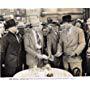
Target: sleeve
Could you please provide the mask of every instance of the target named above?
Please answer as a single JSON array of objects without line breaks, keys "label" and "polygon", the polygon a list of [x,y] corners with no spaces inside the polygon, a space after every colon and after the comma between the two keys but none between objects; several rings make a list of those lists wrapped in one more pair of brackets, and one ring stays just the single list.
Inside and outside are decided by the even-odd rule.
[{"label": "sleeve", "polygon": [[30,47],[30,43],[31,45],[32,43],[31,44],[29,40],[31,39],[26,35],[24,35],[24,44],[26,53],[28,53],[34,57],[37,57],[37,52],[36,52]]},{"label": "sleeve", "polygon": [[9,38],[5,36],[5,38],[4,36],[1,40],[1,63],[4,64],[5,63],[5,59],[7,51],[8,46],[9,44],[8,39]]},{"label": "sleeve", "polygon": [[75,52],[78,56],[82,51],[84,48],[86,44],[85,42],[85,38],[84,33],[82,29],[78,29],[78,41],[79,39],[77,50],[76,48]]}]

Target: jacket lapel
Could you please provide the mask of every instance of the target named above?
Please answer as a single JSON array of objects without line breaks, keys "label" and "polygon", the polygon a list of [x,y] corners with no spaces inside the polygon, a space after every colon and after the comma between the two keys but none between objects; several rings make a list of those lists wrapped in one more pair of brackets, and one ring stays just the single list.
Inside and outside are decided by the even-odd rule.
[{"label": "jacket lapel", "polygon": [[32,47],[36,48],[35,44],[36,46],[35,42],[35,38],[33,33],[31,29],[30,34],[30,38],[32,42],[31,41],[31,46],[34,46]]}]

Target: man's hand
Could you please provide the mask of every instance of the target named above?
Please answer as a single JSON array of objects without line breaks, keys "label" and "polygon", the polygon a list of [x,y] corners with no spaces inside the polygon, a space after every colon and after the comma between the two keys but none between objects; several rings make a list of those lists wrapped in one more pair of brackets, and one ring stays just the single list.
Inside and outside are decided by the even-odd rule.
[{"label": "man's hand", "polygon": [[73,52],[70,56],[72,57],[76,57],[77,55],[77,54]]},{"label": "man's hand", "polygon": [[54,56],[52,55],[50,55],[49,58],[50,61],[54,61]]},{"label": "man's hand", "polygon": [[37,58],[42,59],[43,59],[42,55],[41,54],[37,54]]},{"label": "man's hand", "polygon": [[49,58],[49,57],[43,54],[42,56],[44,60],[45,59],[48,60]]},{"label": "man's hand", "polygon": [[40,59],[46,59],[47,61],[48,58],[49,57],[43,54],[41,55],[42,54],[37,54],[37,57]]}]

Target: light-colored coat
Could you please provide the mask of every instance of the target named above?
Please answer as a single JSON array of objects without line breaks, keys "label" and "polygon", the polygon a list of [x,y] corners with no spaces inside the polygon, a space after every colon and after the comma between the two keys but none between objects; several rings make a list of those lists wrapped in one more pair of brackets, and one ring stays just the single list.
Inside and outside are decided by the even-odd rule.
[{"label": "light-colored coat", "polygon": [[[36,66],[38,64],[38,60],[37,55],[38,54],[37,49],[35,43],[35,38],[33,32],[32,33],[33,28],[30,30],[26,30],[24,37],[24,42],[26,53],[26,64],[31,67]],[[43,39],[42,32],[40,30],[39,33],[40,34],[42,38],[41,42],[42,44],[42,49],[43,47]]]},{"label": "light-colored coat", "polygon": [[[67,32],[69,31],[63,30],[62,31],[60,35],[60,38],[58,46],[58,50],[57,48],[58,51],[57,52],[61,54],[62,50],[62,46],[63,48],[63,52],[66,53],[66,54],[71,56],[73,52],[74,53],[75,53],[79,56],[83,49],[84,49],[85,45],[85,39],[83,30],[79,28],[72,26],[71,30],[68,35]],[[79,57],[78,59],[80,59]],[[75,59],[74,58],[74,60],[75,60]],[[70,61],[71,61],[71,60],[70,59]]]}]

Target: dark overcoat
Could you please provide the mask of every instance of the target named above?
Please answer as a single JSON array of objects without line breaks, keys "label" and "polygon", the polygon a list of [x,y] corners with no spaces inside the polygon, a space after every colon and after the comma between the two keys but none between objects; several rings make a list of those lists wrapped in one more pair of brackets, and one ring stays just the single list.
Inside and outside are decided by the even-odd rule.
[{"label": "dark overcoat", "polygon": [[20,66],[21,66],[22,62],[20,59],[21,57],[21,40],[22,42],[21,35],[19,34],[17,35],[19,40],[20,41],[17,40],[16,35],[10,32],[9,32],[4,36],[3,36],[1,44],[2,44],[1,47],[1,57],[2,63],[6,64],[5,65],[6,71],[6,73],[11,74],[13,75],[16,71],[16,68]]}]

